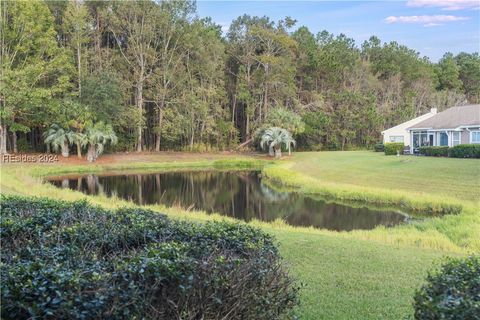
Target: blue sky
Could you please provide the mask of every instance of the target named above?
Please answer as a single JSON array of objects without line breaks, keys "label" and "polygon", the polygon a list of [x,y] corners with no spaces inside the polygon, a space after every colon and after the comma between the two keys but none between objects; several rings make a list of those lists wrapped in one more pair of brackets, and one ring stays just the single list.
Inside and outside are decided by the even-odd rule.
[{"label": "blue sky", "polygon": [[230,22],[240,15],[246,14],[260,16],[266,15],[276,21],[286,16],[290,16],[298,21],[296,27],[305,25],[315,34],[323,29],[336,34],[343,33],[350,37],[355,39],[358,46],[372,35],[376,35],[383,41],[396,41],[418,51],[423,56],[427,56],[436,63],[446,51],[457,53],[462,51],[471,52],[480,52],[480,0],[418,0],[396,1],[222,1],[198,0],[197,9],[199,16],[204,17],[209,16],[226,31]]}]

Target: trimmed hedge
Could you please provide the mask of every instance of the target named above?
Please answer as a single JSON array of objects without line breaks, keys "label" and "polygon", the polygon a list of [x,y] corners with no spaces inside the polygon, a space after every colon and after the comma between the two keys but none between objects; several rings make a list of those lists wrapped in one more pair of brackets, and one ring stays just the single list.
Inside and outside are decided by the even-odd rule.
[{"label": "trimmed hedge", "polygon": [[421,155],[428,156],[444,157],[448,157],[449,153],[449,147],[447,146],[421,146],[423,147],[419,147],[419,152]]},{"label": "trimmed hedge", "polygon": [[449,259],[441,268],[438,272],[430,273],[427,278],[427,283],[421,289],[416,292],[414,299],[415,319],[480,319],[480,256],[473,256],[466,259]]},{"label": "trimmed hedge", "polygon": [[397,155],[397,153],[401,155],[403,154],[404,146],[404,144],[402,143],[385,143],[384,145],[384,149],[385,155]]},{"label": "trimmed hedge", "polygon": [[449,156],[451,157],[458,158],[480,158],[480,144],[461,144],[450,148],[449,152]]},{"label": "trimmed hedge", "polygon": [[374,145],[374,151],[377,152],[384,152],[384,144],[382,143],[378,143]]},{"label": "trimmed hedge", "polygon": [[41,199],[1,196],[1,228],[2,244],[1,267],[1,315],[3,319],[55,318],[63,319],[275,319],[290,313],[298,298],[298,289],[286,271],[272,237],[251,226],[221,222],[196,223],[171,220],[161,214],[139,208],[110,211],[88,205],[86,201],[72,203]]}]

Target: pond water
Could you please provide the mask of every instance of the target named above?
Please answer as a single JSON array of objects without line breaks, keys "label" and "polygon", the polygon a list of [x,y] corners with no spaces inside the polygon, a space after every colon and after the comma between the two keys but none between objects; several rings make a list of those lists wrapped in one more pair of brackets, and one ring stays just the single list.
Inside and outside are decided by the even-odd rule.
[{"label": "pond water", "polygon": [[202,210],[209,212],[217,212],[224,215],[247,221],[255,218],[259,220],[272,221],[279,218],[285,220],[288,224],[298,226],[310,226],[340,231],[347,231],[357,229],[371,229],[379,225],[392,226],[405,222],[409,217],[404,214],[390,210],[380,210],[364,207],[356,207],[340,204],[330,203],[323,200],[293,192],[281,191],[263,182],[260,173],[252,171],[242,172],[234,171],[230,172],[216,171],[196,171],[194,172],[166,172],[142,174],[120,174],[73,176],[58,177],[47,180],[56,186],[80,191],[90,195],[104,194],[108,196],[113,196],[132,201],[138,204],[163,204],[167,206],[179,206],[183,208]]}]

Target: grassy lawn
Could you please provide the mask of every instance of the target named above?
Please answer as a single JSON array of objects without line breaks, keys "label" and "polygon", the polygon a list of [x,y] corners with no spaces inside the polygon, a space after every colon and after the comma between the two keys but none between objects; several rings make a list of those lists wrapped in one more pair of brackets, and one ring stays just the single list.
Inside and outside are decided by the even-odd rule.
[{"label": "grassy lawn", "polygon": [[[257,221],[251,223],[275,235],[280,243],[281,253],[292,267],[292,272],[305,285],[301,294],[302,303],[298,311],[301,319],[400,319],[412,316],[411,298],[414,291],[422,282],[428,269],[443,256],[480,252],[480,218],[478,207],[480,180],[479,161],[475,160],[402,157],[386,157],[381,154],[370,152],[323,152],[319,153],[298,153],[294,156],[265,167],[264,172],[277,180],[299,187],[301,191],[321,194],[327,191],[348,200],[350,195],[366,195],[364,200],[399,199],[405,202],[416,200],[414,204],[421,208],[438,203],[445,205],[461,205],[461,214],[429,218],[421,222],[389,229],[379,228],[369,231],[338,232],[292,227],[278,221],[270,224]],[[134,205],[123,200],[88,196],[75,191],[59,189],[41,182],[41,176],[77,172],[97,172],[110,169],[163,170],[176,170],[212,168],[258,167],[259,161],[236,155],[193,155],[162,154],[141,157],[141,161],[136,161],[134,156],[104,157],[94,166],[72,160],[55,165],[27,165],[23,164],[1,165],[0,192],[42,196],[67,200],[77,200],[87,197],[90,202],[110,208]],[[210,215],[200,212],[186,212],[179,208],[167,208],[157,205],[148,207],[164,212],[175,218],[200,220],[225,218],[218,215]],[[416,189],[421,185],[422,191]]]},{"label": "grassy lawn", "polygon": [[294,274],[306,286],[302,289],[301,304],[299,311],[300,319],[401,319],[411,315],[412,309],[411,304],[414,291],[424,279],[427,271],[437,261],[449,253],[413,248],[409,248],[380,244],[362,240],[343,239],[336,237],[314,234],[306,234],[299,231],[287,231],[271,230],[280,242],[282,254],[292,267]]},{"label": "grassy lawn", "polygon": [[321,181],[333,182],[339,184],[359,186],[365,186],[387,190],[403,191],[414,194],[419,197],[426,194],[431,195],[449,197],[470,201],[480,201],[480,162],[476,159],[463,159],[405,156],[400,157],[392,156],[384,156],[380,153],[366,152],[306,152],[295,154],[293,170],[310,176]]}]

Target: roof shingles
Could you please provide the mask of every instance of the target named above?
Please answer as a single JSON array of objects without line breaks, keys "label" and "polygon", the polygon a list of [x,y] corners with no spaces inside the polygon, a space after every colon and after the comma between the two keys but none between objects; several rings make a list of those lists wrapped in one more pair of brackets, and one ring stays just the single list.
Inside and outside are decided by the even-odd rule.
[{"label": "roof shingles", "polygon": [[448,109],[444,111],[439,113],[432,117],[428,119],[418,123],[407,129],[454,129],[463,126],[480,126],[480,103],[475,105],[470,105],[454,107]]}]

